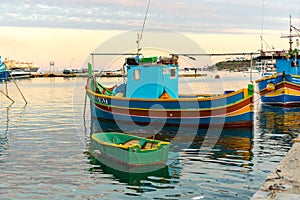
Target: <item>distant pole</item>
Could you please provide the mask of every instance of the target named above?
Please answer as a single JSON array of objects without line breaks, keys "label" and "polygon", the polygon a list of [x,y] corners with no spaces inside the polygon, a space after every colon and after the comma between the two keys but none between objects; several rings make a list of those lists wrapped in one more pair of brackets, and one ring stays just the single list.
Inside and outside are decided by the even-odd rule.
[{"label": "distant pole", "polygon": [[253,61],[252,54],[250,54],[250,81],[253,85],[252,74],[252,69]]},{"label": "distant pole", "polygon": [[54,61],[50,61],[49,63],[50,73],[52,73],[52,67],[54,70]]}]

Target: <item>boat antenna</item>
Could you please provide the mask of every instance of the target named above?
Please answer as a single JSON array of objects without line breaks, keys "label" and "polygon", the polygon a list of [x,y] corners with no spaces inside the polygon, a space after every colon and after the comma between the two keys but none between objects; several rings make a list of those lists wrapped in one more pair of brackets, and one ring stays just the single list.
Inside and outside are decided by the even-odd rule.
[{"label": "boat antenna", "polygon": [[139,56],[139,53],[141,50],[140,46],[140,42],[142,39],[143,34],[145,25],[147,18],[148,13],[150,6],[150,4],[151,0],[149,0],[148,3],[147,8],[144,19],[142,27],[141,32],[140,34],[137,34],[137,42],[136,40],[137,44],[137,52]]}]

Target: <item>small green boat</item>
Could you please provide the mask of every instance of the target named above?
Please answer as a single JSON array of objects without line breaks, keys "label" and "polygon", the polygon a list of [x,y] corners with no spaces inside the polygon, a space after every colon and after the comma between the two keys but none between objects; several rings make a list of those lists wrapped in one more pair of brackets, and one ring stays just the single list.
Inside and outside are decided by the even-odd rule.
[{"label": "small green boat", "polygon": [[101,155],[122,163],[135,166],[154,165],[158,165],[162,164],[167,161],[170,144],[171,143],[167,142],[140,137],[128,134],[113,132],[105,132],[103,133],[96,133],[92,135],[92,144],[94,148],[98,150]]}]

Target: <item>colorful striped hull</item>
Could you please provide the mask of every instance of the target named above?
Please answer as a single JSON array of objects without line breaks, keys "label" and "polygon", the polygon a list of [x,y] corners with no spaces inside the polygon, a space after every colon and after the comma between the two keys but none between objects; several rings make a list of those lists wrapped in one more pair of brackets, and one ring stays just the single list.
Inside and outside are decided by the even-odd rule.
[{"label": "colorful striped hull", "polygon": [[[275,75],[257,80],[259,91],[261,98],[262,102],[265,104],[271,105],[275,105],[287,107],[292,106],[300,106],[300,76],[293,75],[275,74]],[[272,85],[272,87],[269,86]]]},{"label": "colorful striped hull", "polygon": [[233,93],[216,96],[194,98],[162,99],[131,99],[122,97],[110,96],[96,93],[87,88],[87,93],[91,102],[91,111],[92,119],[98,120],[101,126],[101,122],[114,122],[119,125],[124,124],[135,126],[137,125],[146,126],[159,126],[194,127],[205,128],[214,126],[221,127],[253,127],[253,94],[249,95],[247,89],[242,89]]}]

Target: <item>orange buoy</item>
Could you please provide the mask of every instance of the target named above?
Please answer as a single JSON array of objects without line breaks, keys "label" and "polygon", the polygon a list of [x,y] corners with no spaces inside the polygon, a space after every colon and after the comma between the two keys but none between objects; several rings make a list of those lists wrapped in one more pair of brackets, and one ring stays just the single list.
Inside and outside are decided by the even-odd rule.
[{"label": "orange buoy", "polygon": [[272,83],[268,83],[266,87],[267,91],[269,91],[270,92],[275,90],[275,85]]}]

